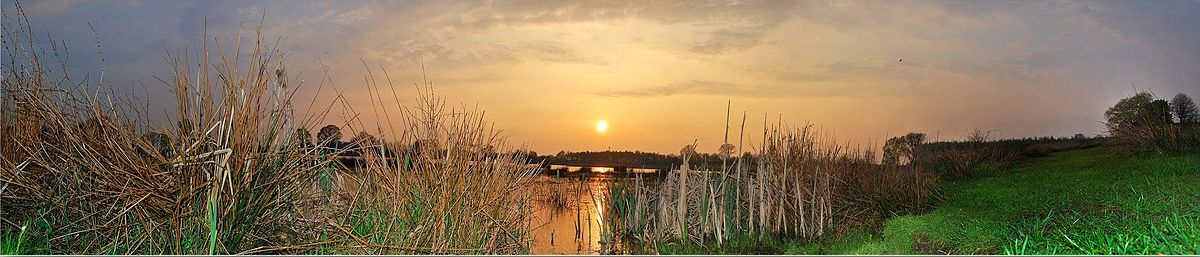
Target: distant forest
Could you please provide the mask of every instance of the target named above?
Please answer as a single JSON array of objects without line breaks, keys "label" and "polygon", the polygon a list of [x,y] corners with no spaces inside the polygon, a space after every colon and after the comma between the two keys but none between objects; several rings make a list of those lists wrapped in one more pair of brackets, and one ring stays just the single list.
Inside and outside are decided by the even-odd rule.
[{"label": "distant forest", "polygon": [[[922,164],[937,163],[940,159],[945,158],[944,153],[974,147],[984,147],[997,151],[1014,154],[1013,158],[1043,156],[1051,152],[1096,146],[1105,141],[1105,137],[1086,137],[1081,134],[1073,137],[1040,137],[993,139],[977,138],[976,140],[927,142],[914,142],[913,157],[914,161]],[[636,151],[589,151],[575,152],[561,151],[553,155],[541,155],[532,151],[528,153],[530,163],[538,163],[579,166],[601,166],[655,168],[668,169],[678,167],[683,163],[679,154],[665,154]],[[694,153],[689,166],[701,169],[716,169],[722,166],[722,156],[717,153]],[[730,165],[737,161],[736,154],[732,154],[727,160]],[[743,157],[750,161],[752,154],[746,152]],[[889,151],[885,149],[885,160]]]},{"label": "distant forest", "polygon": [[[682,160],[679,154],[672,154],[666,155],[657,153],[636,151],[595,151],[571,152],[561,151],[554,155],[539,155],[535,152],[531,152],[531,156],[537,156],[529,159],[531,163],[541,163],[580,166],[606,166],[625,167],[658,168],[666,169],[676,167],[682,164]],[[720,154],[710,153],[696,153],[690,161],[690,166],[697,167],[720,167],[722,160]],[[728,163],[736,161],[736,156],[729,156]]]}]

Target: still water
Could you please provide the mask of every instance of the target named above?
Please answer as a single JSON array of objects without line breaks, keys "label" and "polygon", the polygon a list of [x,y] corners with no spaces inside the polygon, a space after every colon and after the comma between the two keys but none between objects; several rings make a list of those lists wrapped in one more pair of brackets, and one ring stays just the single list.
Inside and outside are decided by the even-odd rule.
[{"label": "still water", "polygon": [[[602,242],[601,231],[603,224],[601,218],[607,212],[604,194],[608,192],[608,188],[613,180],[629,180],[634,178],[604,176],[578,177],[560,177],[541,175],[536,178],[533,184],[533,193],[535,197],[531,218],[532,233],[531,254],[600,254],[604,244],[609,242]],[[653,176],[643,176],[643,181],[653,180]]]}]

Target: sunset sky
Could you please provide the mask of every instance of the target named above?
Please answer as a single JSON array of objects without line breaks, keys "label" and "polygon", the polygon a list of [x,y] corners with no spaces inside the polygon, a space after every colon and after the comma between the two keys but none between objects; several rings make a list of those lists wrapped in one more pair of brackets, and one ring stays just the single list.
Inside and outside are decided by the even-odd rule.
[{"label": "sunset sky", "polygon": [[[1149,90],[1165,99],[1181,92],[1200,98],[1200,1],[742,1],[720,2],[682,1],[106,1],[20,1],[36,30],[66,41],[71,46],[71,69],[79,73],[99,73],[100,60],[90,22],[102,44],[106,84],[153,99],[171,99],[169,89],[152,76],[170,76],[164,53],[185,47],[199,48],[206,18],[209,33],[231,42],[240,22],[250,31],[264,12],[267,39],[281,39],[288,54],[286,65],[296,81],[304,80],[298,102],[307,103],[314,95],[324,62],[337,88],[343,89],[360,111],[370,111],[363,64],[386,69],[410,106],[416,93],[412,84],[421,80],[421,62],[436,91],[455,105],[477,106],[517,144],[524,143],[543,154],[566,150],[636,150],[672,153],[698,138],[701,152],[715,152],[722,141],[727,100],[733,103],[735,139],[741,112],[748,112],[746,135],[761,135],[764,112],[773,122],[781,117],[790,124],[813,123],[841,141],[878,145],[888,137],[915,131],[927,133],[934,139],[956,139],[972,128],[992,130],[1004,137],[1094,135],[1104,131],[1100,123],[1104,109],[1138,90]],[[5,0],[4,19],[11,19],[15,2]],[[153,111],[173,106],[168,102],[155,102]],[[328,123],[339,123],[343,116],[333,114]],[[608,123],[600,134],[598,120]]]}]

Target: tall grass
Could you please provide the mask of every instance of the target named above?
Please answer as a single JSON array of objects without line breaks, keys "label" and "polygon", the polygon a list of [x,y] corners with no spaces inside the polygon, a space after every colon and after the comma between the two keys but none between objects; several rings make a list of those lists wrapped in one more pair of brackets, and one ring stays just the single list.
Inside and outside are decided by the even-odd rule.
[{"label": "tall grass", "polygon": [[282,57],[261,42],[261,26],[257,27],[253,43],[243,49],[240,33],[232,46],[219,40],[205,41],[200,52],[182,50],[167,57],[173,66],[173,74],[163,81],[175,92],[175,126],[158,127],[132,99],[114,96],[102,81],[78,81],[65,72],[66,51],[57,45],[47,49],[35,38],[30,25],[18,8],[19,16],[5,25],[5,51],[9,61],[5,66],[3,119],[4,155],[0,164],[8,170],[1,175],[10,190],[4,192],[4,219],[25,220],[41,215],[54,229],[40,236],[52,247],[38,251],[53,253],[234,253],[249,245],[279,244],[297,232],[292,224],[304,188],[309,186],[317,164],[308,162],[308,154],[287,140],[285,125],[291,118],[282,111],[289,103],[290,92],[276,74]]},{"label": "tall grass", "polygon": [[821,136],[811,125],[793,129],[780,122],[763,132],[763,143],[755,153],[746,158],[738,158],[720,171],[696,171],[687,166],[689,155],[684,155],[684,165],[670,172],[665,181],[653,188],[644,187],[636,180],[612,186],[607,205],[613,215],[605,221],[606,229],[611,230],[615,239],[631,239],[642,242],[713,243],[720,245],[727,240],[748,236],[814,241],[854,229],[875,228],[887,217],[924,210],[930,206],[934,189],[938,183],[937,176],[913,166],[898,167],[875,164],[872,152],[834,143],[830,138]]},{"label": "tall grass", "polygon": [[[501,134],[484,121],[482,112],[447,108],[443,99],[432,94],[427,83],[415,109],[399,107],[408,127],[392,130],[400,145],[410,145],[414,142],[422,142],[419,149],[406,148],[390,153],[381,145],[361,144],[365,166],[360,172],[362,179],[361,191],[341,220],[332,221],[356,228],[349,236],[354,247],[362,247],[369,253],[516,254],[528,252],[528,223],[533,197],[527,189],[536,170],[526,167],[526,152],[501,148],[507,145]],[[390,108],[377,108],[383,112]]]},{"label": "tall grass", "polygon": [[1200,152],[1200,126],[1193,124],[1183,124],[1160,121],[1148,115],[1141,115],[1135,118],[1141,120],[1136,125],[1114,124],[1104,124],[1109,128],[1109,132],[1113,137],[1114,144],[1130,152],[1150,152],[1159,153],[1184,152]]},{"label": "tall grass", "polygon": [[[264,43],[261,20],[252,37],[244,41],[240,29],[233,43],[210,38],[206,30],[199,51],[184,48],[167,55],[173,72],[159,80],[174,92],[174,116],[160,126],[137,98],[116,96],[113,86],[92,76],[73,76],[67,72],[68,50],[52,39],[42,43],[18,4],[13,16],[5,9],[3,81],[0,115],[0,215],[0,235],[18,234],[17,225],[36,220],[37,230],[19,232],[18,250],[23,253],[122,254],[210,254],[323,252],[382,253],[521,253],[527,251],[524,226],[528,196],[518,191],[530,173],[520,154],[499,154],[492,150],[506,148],[500,133],[487,127],[481,112],[446,109],[443,101],[426,89],[417,108],[397,114],[398,130],[386,125],[392,139],[403,144],[364,141],[347,148],[328,148],[325,141],[311,147],[292,134],[299,129],[312,130],[338,103],[352,118],[358,115],[337,91],[331,104],[308,103],[308,113],[296,116],[291,99],[299,86],[289,84],[281,52]],[[348,171],[338,161],[348,151],[362,151],[366,165],[362,170]],[[351,118],[354,129],[383,135],[383,121],[370,129]],[[371,82],[373,107],[381,108],[383,90]],[[420,150],[382,146],[407,144],[422,141]],[[376,110],[375,115],[393,115]]]}]

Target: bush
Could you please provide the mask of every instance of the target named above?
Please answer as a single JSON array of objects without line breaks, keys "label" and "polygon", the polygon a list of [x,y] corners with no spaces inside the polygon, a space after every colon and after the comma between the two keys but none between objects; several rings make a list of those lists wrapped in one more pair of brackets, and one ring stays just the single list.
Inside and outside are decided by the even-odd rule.
[{"label": "bush", "polygon": [[[1167,152],[1200,151],[1200,134],[1192,122],[1172,123],[1170,104],[1163,100],[1153,98],[1151,94],[1143,92],[1121,100],[1105,112],[1106,125],[1116,144],[1132,152]],[[1185,114],[1185,118],[1191,119]]]},{"label": "bush", "polygon": [[846,232],[866,229],[872,231],[882,228],[883,222],[890,218],[903,215],[922,213],[931,209],[935,204],[934,194],[940,184],[940,179],[936,174],[929,172],[918,166],[872,166],[859,169],[854,169],[845,177],[846,181],[844,204],[839,211],[838,232]]}]

